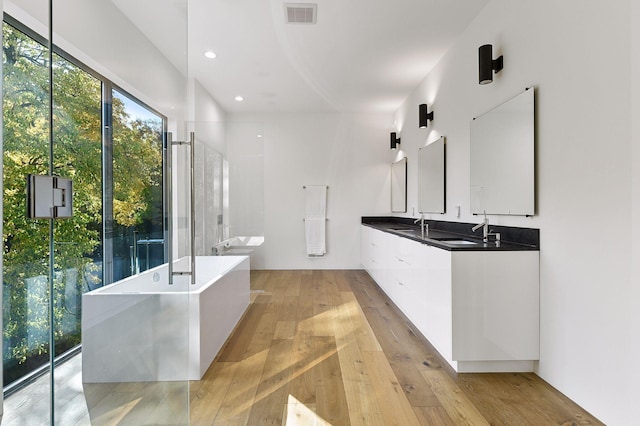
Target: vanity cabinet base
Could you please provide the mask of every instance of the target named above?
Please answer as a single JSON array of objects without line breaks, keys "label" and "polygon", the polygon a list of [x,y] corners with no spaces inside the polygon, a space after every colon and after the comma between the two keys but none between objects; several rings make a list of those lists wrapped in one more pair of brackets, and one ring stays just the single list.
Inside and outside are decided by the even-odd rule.
[{"label": "vanity cabinet base", "polygon": [[455,362],[454,368],[456,372],[461,373],[518,373],[533,372],[537,361],[463,361]]},{"label": "vanity cabinet base", "polygon": [[424,336],[457,372],[533,372],[539,356],[539,251],[448,251],[364,226],[362,230],[362,264],[372,278]]}]

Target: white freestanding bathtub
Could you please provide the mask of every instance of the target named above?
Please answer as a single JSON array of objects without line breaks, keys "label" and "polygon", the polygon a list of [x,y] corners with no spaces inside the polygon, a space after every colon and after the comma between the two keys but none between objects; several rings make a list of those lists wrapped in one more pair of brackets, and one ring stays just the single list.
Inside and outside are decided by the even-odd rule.
[{"label": "white freestanding bathtub", "polygon": [[[83,381],[87,383],[200,380],[249,305],[250,295],[249,275],[250,271],[249,256],[204,256],[196,258],[196,285],[190,284],[191,276],[175,276],[173,285],[168,285],[168,268],[166,264],[84,294],[82,300],[82,347]],[[174,263],[174,271],[189,270],[189,258],[184,258]]]}]

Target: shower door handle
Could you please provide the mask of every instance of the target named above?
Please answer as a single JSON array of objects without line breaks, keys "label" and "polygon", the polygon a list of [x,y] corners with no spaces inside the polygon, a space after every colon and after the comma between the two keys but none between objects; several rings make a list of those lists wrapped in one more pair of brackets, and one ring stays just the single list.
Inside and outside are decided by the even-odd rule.
[{"label": "shower door handle", "polygon": [[[173,275],[191,275],[191,284],[195,284],[195,276],[196,272],[195,259],[195,169],[194,165],[195,155],[195,133],[190,131],[190,139],[188,142],[180,141],[172,141],[172,133],[167,133],[167,148],[168,190],[167,198],[168,208],[168,240],[169,278],[169,284],[173,284]],[[189,145],[190,149],[190,246],[191,250],[190,257],[190,272],[173,272],[173,265],[172,247],[173,240],[173,212],[172,201],[173,203],[172,178],[171,172],[172,166],[172,147],[175,145]]]}]

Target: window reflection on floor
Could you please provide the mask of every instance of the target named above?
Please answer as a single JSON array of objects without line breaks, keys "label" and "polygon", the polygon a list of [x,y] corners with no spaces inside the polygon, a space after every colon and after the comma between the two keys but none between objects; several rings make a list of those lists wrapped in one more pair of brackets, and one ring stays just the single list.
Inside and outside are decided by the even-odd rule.
[{"label": "window reflection on floor", "polygon": [[[56,388],[55,425],[110,425],[123,424],[130,425],[153,424],[187,425],[189,409],[187,398],[188,381],[179,382],[87,383],[82,383],[81,373],[82,369],[82,355],[78,354],[66,362],[57,366],[55,374]],[[49,425],[50,408],[49,404],[50,376],[47,374],[5,399],[2,424],[11,425]]]},{"label": "window reflection on floor", "polygon": [[310,408],[306,406],[291,395],[289,395],[287,404],[285,410],[283,425],[286,426],[310,425],[317,426],[332,426],[331,424],[320,417]]}]

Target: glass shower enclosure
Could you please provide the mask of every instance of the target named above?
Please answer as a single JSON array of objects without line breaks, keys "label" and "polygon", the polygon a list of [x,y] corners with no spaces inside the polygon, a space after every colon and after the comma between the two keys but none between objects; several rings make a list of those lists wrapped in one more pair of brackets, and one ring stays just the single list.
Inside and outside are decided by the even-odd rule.
[{"label": "glass shower enclosure", "polygon": [[[188,297],[175,297],[170,315],[159,315],[159,298],[150,296],[141,301],[127,302],[122,294],[104,296],[124,298],[120,303],[104,307],[103,318],[131,315],[134,304],[145,308],[134,315],[149,317],[145,326],[156,336],[134,346],[118,346],[120,336],[140,334],[143,321],[121,322],[116,335],[102,330],[87,343],[83,332],[103,325],[98,322],[87,324],[88,312],[83,312],[83,294],[150,271],[153,280],[170,282],[168,260],[193,254],[190,244],[190,213],[179,206],[170,217],[169,206],[178,201],[190,204],[190,196],[180,189],[188,180],[189,169],[180,158],[168,174],[167,163],[169,149],[178,158],[194,147],[171,146],[168,141],[189,141],[188,110],[188,0],[155,1],[145,0],[3,0],[3,133],[3,201],[2,318],[3,388],[2,421],[6,424],[189,424],[189,379],[179,372],[188,370]],[[62,177],[73,181],[73,216],[69,218],[31,219],[26,216],[26,179],[29,174]],[[83,366],[82,347],[85,343],[106,351],[115,347],[126,358],[109,377],[94,372],[109,369],[93,360],[91,370]],[[141,374],[152,369],[154,357],[170,345],[181,347],[170,363],[175,372],[170,381]],[[174,182],[174,199],[168,198],[169,178]],[[222,163],[213,153],[201,158]],[[198,208],[207,214],[209,200]],[[212,205],[223,208],[223,196]],[[168,238],[171,227],[175,238]]]}]

